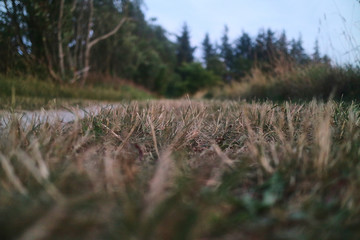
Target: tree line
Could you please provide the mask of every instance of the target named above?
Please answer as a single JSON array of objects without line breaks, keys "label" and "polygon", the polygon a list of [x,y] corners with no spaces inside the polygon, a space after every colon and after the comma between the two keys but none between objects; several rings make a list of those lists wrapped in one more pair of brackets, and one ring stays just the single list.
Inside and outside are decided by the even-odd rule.
[{"label": "tree line", "polygon": [[0,3],[0,56],[0,74],[29,74],[44,78],[50,78],[60,84],[77,84],[81,86],[94,81],[101,82],[102,76],[110,76],[129,80],[161,95],[180,96],[186,93],[194,93],[200,89],[222,82],[239,81],[255,67],[267,72],[271,73],[280,62],[290,62],[296,65],[304,65],[312,63],[330,63],[328,56],[321,56],[317,41],[312,56],[305,53],[301,38],[288,41],[285,31],[279,34],[271,30],[261,30],[254,39],[245,32],[233,42],[229,41],[228,30],[226,26],[219,44],[214,44],[207,33],[201,46],[203,55],[202,61],[197,61],[194,56],[195,47],[191,46],[191,35],[188,27],[185,23],[175,42],[169,40],[167,31],[153,19],[146,20],[142,8],[143,2],[139,0],[46,0],[42,1],[24,0],[5,0]]},{"label": "tree line", "polygon": [[219,45],[211,43],[209,35],[207,33],[202,43],[203,51],[203,60],[207,69],[222,77],[225,81],[238,80],[250,72],[254,66],[265,72],[274,72],[279,65],[291,67],[316,63],[330,64],[330,59],[327,55],[322,56],[319,49],[318,40],[315,41],[314,52],[310,55],[304,50],[302,38],[288,40],[285,30],[279,34],[270,29],[265,30],[261,28],[256,37],[252,38],[248,33],[244,32],[233,42],[229,41],[228,33],[229,29],[225,26],[224,32]]}]

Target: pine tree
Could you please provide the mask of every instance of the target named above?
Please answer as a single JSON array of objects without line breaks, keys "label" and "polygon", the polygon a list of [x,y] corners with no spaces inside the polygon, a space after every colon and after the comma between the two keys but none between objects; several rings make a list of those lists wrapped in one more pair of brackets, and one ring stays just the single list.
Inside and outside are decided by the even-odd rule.
[{"label": "pine tree", "polygon": [[229,42],[228,32],[229,30],[227,26],[225,26],[224,33],[221,39],[221,45],[220,49],[221,57],[222,57],[228,71],[231,71],[233,66],[233,50],[231,45]]},{"label": "pine tree", "polygon": [[306,54],[302,44],[303,44],[302,38],[300,35],[297,41],[293,39],[290,44],[291,48],[290,53],[291,57],[295,63],[302,65],[305,64],[309,62],[309,56]]},{"label": "pine tree", "polygon": [[234,66],[233,66],[235,74],[235,78],[240,78],[244,76],[245,76],[245,74],[249,72],[253,63],[253,52],[254,52],[252,39],[250,37],[247,33],[243,32],[242,36],[238,39],[237,39],[235,43],[234,56]]},{"label": "pine tree", "polygon": [[267,53],[266,52],[266,35],[263,29],[261,30],[260,30],[255,40],[255,57],[257,62],[259,63],[263,62],[266,58]]},{"label": "pine tree", "polygon": [[205,63],[207,68],[209,68],[209,63],[211,59],[216,53],[214,48],[210,41],[210,38],[208,33],[206,33],[205,37],[202,43],[203,51],[203,57],[204,63]]},{"label": "pine tree", "polygon": [[253,58],[253,43],[251,38],[247,33],[243,32],[241,37],[236,41],[235,46],[235,50],[234,50],[236,58],[240,58],[238,57],[244,58],[249,60]]},{"label": "pine tree", "polygon": [[278,59],[280,57],[282,57],[286,59],[288,58],[289,51],[288,48],[289,42],[288,44],[286,33],[287,32],[283,31],[280,36],[276,43],[277,55]]},{"label": "pine tree", "polygon": [[264,56],[266,56],[266,61],[271,64],[274,59],[275,55],[275,32],[274,32],[270,29],[268,29],[266,33],[265,42],[266,53],[268,53]]},{"label": "pine tree", "polygon": [[314,52],[312,56],[312,60],[316,63],[318,63],[322,60],[321,59],[320,53],[318,40],[316,39],[314,47]]},{"label": "pine tree", "polygon": [[208,34],[206,34],[202,44],[203,50],[203,56],[204,62],[206,66],[206,70],[210,71],[217,76],[221,77],[225,75],[226,71],[226,67],[224,63],[221,61],[220,56],[217,51],[218,47],[216,43],[214,47],[210,40],[210,38]]},{"label": "pine tree", "polygon": [[188,27],[186,23],[184,23],[181,35],[177,37],[177,52],[176,50],[177,62],[178,66],[180,66],[184,63],[189,63],[193,62],[194,59],[193,54],[196,48],[195,47],[191,47],[190,42],[190,35]]}]

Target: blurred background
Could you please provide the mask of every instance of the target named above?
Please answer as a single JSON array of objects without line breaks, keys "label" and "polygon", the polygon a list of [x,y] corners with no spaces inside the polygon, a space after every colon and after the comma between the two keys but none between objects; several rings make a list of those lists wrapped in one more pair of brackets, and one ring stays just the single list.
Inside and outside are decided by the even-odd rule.
[{"label": "blurred background", "polygon": [[116,101],[126,99],[176,98],[188,95],[195,98],[241,99],[271,99],[275,100],[327,98],[357,99],[360,94],[359,64],[360,54],[360,4],[359,0],[275,1],[195,0],[173,1],[147,0],[61,0],[57,1],[3,0],[0,4],[0,96],[2,107],[6,107],[23,98],[38,98],[48,102],[54,98],[90,99]]}]

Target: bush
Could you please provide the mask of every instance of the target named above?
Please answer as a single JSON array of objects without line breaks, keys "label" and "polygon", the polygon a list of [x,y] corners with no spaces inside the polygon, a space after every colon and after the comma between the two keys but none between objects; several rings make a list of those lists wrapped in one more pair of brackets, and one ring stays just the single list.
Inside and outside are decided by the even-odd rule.
[{"label": "bush", "polygon": [[170,96],[177,97],[183,95],[187,93],[191,95],[202,89],[214,86],[222,80],[210,71],[204,69],[200,63],[184,63],[178,70],[178,75],[175,75],[170,84],[168,90],[168,95]]}]

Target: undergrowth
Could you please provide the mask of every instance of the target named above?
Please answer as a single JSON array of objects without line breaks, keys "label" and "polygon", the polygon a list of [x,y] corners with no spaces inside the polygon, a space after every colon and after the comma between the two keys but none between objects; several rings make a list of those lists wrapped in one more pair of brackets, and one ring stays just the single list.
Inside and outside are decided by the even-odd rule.
[{"label": "undergrowth", "polygon": [[50,81],[40,80],[34,77],[7,77],[3,75],[0,75],[0,108],[7,109],[11,107],[16,108],[39,108],[45,105],[50,104],[56,99],[60,102],[67,99],[71,102],[77,101],[92,100],[110,101],[133,100],[135,99],[140,100],[149,99],[153,98],[152,94],[133,85],[124,83],[110,84],[97,84],[82,86],[66,84],[61,85]]},{"label": "undergrowth", "polygon": [[242,79],[241,82],[234,82],[230,85],[226,85],[222,88],[215,88],[206,93],[210,97],[214,97],[220,99],[255,99],[262,100],[267,99],[275,101],[300,100],[304,100],[308,101],[313,99],[324,100],[332,99],[350,101],[355,100],[359,100],[360,94],[360,67],[350,66],[333,66],[321,64],[316,64],[303,67],[294,67],[291,69],[281,66],[276,67],[281,71],[271,74],[262,72],[255,67],[250,74]]},{"label": "undergrowth", "polygon": [[261,103],[231,102],[194,102],[183,100],[124,104],[113,108],[104,108],[99,115],[89,115],[83,119],[68,123],[32,122],[25,124],[19,115],[2,115],[0,129],[0,239],[233,239],[360,239],[360,233],[360,137],[359,106],[355,104],[311,102],[306,104],[286,103],[277,105],[270,102]]}]

